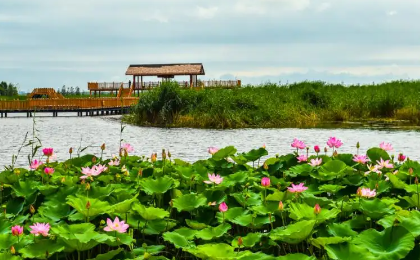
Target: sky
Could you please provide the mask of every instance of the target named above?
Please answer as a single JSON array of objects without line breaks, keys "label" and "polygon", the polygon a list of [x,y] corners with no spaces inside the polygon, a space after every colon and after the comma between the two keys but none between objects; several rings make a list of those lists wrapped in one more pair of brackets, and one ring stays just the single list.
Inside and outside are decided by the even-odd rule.
[{"label": "sky", "polygon": [[336,83],[342,82],[347,84],[380,82],[398,79],[418,79],[420,75],[420,0],[205,0],[73,0],[69,1],[49,0],[0,0],[0,80],[19,84],[20,91],[28,91],[38,87],[78,86],[83,90],[87,89],[87,82],[94,81],[100,82],[129,81],[125,73],[129,64],[203,62],[207,74],[200,79],[241,79],[244,84],[259,84],[267,82],[282,83],[307,80],[319,80]]}]

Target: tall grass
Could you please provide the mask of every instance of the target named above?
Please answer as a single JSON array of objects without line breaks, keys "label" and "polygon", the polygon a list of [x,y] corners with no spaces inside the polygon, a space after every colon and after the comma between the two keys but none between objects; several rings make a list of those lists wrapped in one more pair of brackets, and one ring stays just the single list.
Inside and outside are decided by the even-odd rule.
[{"label": "tall grass", "polygon": [[237,89],[211,89],[199,90],[181,89],[174,83],[168,83],[159,88],[143,94],[130,119],[135,123],[141,125],[173,126],[211,128],[266,127],[303,126],[315,125],[321,122],[376,119],[402,119],[418,124],[420,116],[420,81],[396,81],[380,84],[347,86],[316,81],[312,82],[307,81],[299,83],[281,85],[275,84],[267,84],[256,86],[247,86]]}]

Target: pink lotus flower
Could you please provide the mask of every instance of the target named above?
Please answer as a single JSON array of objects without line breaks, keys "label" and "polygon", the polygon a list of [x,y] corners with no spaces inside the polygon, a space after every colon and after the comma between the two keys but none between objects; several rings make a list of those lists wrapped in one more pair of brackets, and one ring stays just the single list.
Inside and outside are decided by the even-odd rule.
[{"label": "pink lotus flower", "polygon": [[400,153],[398,157],[398,161],[400,162],[404,162],[406,158],[406,156],[401,153]]},{"label": "pink lotus flower", "polygon": [[45,148],[42,150],[44,155],[48,157],[51,157],[53,154],[53,150],[54,152],[53,148]]},{"label": "pink lotus flower", "polygon": [[214,154],[219,151],[219,149],[215,147],[209,147],[208,149],[208,153],[213,155]]},{"label": "pink lotus flower", "polygon": [[321,208],[319,204],[316,204],[314,208],[314,212],[317,216],[321,211]]},{"label": "pink lotus flower", "polygon": [[45,237],[49,235],[48,234],[50,227],[49,223],[35,223],[34,225],[30,226],[31,230],[30,233],[36,235],[34,236],[38,236],[41,235]]},{"label": "pink lotus flower", "polygon": [[299,140],[296,138],[294,138],[293,143],[292,141],[291,147],[298,149],[305,149],[306,147],[306,146],[304,142]]},{"label": "pink lotus flower", "polygon": [[307,156],[302,154],[303,155],[299,155],[297,158],[298,162],[306,162],[308,160]]},{"label": "pink lotus flower", "polygon": [[214,184],[219,184],[223,181],[223,177],[222,177],[219,175],[215,175],[214,173],[212,174],[209,173],[208,175],[209,181],[204,181],[204,183],[209,184],[216,183]]},{"label": "pink lotus flower", "polygon": [[378,165],[371,166],[373,165],[367,165],[368,171],[365,172],[365,175],[367,175],[371,173],[372,172],[374,172],[378,174],[382,174],[382,171],[381,173],[380,169]]},{"label": "pink lotus flower", "polygon": [[360,190],[358,192],[362,197],[371,198],[376,196],[376,190],[374,189],[375,190],[371,190],[368,188],[364,188],[360,189],[359,187]]},{"label": "pink lotus flower", "polygon": [[107,218],[107,225],[104,229],[104,231],[111,232],[111,231],[115,231],[121,233],[126,233],[126,232],[129,227],[130,226],[123,221],[119,221],[119,219],[120,218],[116,217],[113,223],[111,219]]},{"label": "pink lotus flower", "polygon": [[313,147],[315,148],[314,149],[315,153],[317,153],[317,155],[320,151],[320,147],[317,145]]},{"label": "pink lotus flower", "polygon": [[381,142],[383,143],[380,143],[379,147],[384,150],[386,151],[390,151],[394,149],[393,148],[391,144],[389,143]]},{"label": "pink lotus flower", "polygon": [[121,150],[127,152],[125,153],[130,153],[134,151],[133,145],[132,147],[130,144],[126,143],[121,146]]},{"label": "pink lotus flower", "polygon": [[39,168],[43,163],[42,161],[39,161],[35,159],[35,160],[32,161],[30,167],[30,169],[35,170]]},{"label": "pink lotus flower", "polygon": [[378,167],[378,169],[387,168],[391,169],[394,168],[394,165],[387,160],[385,162],[381,157],[380,161],[377,161]]},{"label": "pink lotus flower", "polygon": [[82,167],[82,173],[84,175],[79,178],[83,179],[87,179],[85,178],[96,176],[100,174],[108,169],[106,166],[102,165],[96,165],[91,168],[91,169],[88,167]]},{"label": "pink lotus flower", "polygon": [[301,183],[298,185],[291,184],[292,187],[289,187],[287,188],[289,192],[294,193],[300,193],[308,189],[308,187],[306,187],[305,188],[304,183]]},{"label": "pink lotus flower", "polygon": [[264,144],[263,143],[262,148],[266,149],[266,144]]},{"label": "pink lotus flower", "polygon": [[368,157],[365,155],[354,155],[353,160],[355,162],[362,164],[364,164],[369,161]]},{"label": "pink lotus flower", "polygon": [[110,166],[119,166],[120,162],[116,157],[114,160],[109,160],[111,161],[107,164]]},{"label": "pink lotus flower", "polygon": [[44,173],[48,175],[52,175],[55,171],[54,168],[50,168],[48,167],[44,169]]},{"label": "pink lotus flower", "polygon": [[309,164],[308,162],[309,166],[310,164],[313,168],[314,167],[318,166],[322,164],[322,158],[315,158],[317,159],[311,159]]},{"label": "pink lotus flower", "polygon": [[266,177],[263,177],[261,180],[261,185],[265,187],[269,187],[270,185],[270,178]]},{"label": "pink lotus flower", "polygon": [[222,202],[219,206],[219,211],[223,213],[227,211],[228,209],[228,207],[226,203],[224,202]]},{"label": "pink lotus flower", "polygon": [[327,145],[331,148],[340,148],[342,145],[343,144],[341,140],[336,138],[337,137],[330,137],[328,141],[327,140]]},{"label": "pink lotus flower", "polygon": [[18,225],[14,226],[11,229],[12,235],[15,236],[20,236],[23,232],[23,227]]}]

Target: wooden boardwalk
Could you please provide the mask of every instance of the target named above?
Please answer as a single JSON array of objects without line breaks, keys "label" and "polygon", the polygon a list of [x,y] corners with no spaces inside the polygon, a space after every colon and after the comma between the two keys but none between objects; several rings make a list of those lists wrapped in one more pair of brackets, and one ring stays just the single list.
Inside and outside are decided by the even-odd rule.
[{"label": "wooden boardwalk", "polygon": [[24,100],[0,101],[0,117],[7,117],[9,113],[26,113],[27,117],[31,117],[33,112],[52,113],[53,116],[58,116],[58,112],[77,112],[77,116],[83,116],[83,114],[90,116],[102,114],[121,114],[129,112],[131,106],[138,103],[139,98],[135,97],[118,98],[112,97],[106,98],[89,98],[55,99],[32,99]]}]

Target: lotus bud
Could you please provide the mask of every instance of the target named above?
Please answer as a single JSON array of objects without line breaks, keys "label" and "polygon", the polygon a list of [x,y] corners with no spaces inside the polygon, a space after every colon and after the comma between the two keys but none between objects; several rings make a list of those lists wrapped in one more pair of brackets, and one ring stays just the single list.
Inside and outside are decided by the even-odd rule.
[{"label": "lotus bud", "polygon": [[166,158],[166,154],[165,149],[162,149],[162,159],[165,160]]},{"label": "lotus bud", "polygon": [[263,166],[264,170],[268,170],[268,165],[264,162]]},{"label": "lotus bud", "polygon": [[337,157],[338,155],[338,153],[336,149],[333,154],[333,157]]},{"label": "lotus bud", "polygon": [[168,157],[171,158],[171,154],[169,150],[168,151]]},{"label": "lotus bud", "polygon": [[317,216],[321,211],[321,206],[320,208],[319,204],[316,204],[314,208],[314,212]]},{"label": "lotus bud", "polygon": [[85,179],[83,179],[82,181],[81,179],[81,184],[85,184]]},{"label": "lotus bud", "polygon": [[143,258],[144,259],[150,259],[152,255],[150,253],[146,252],[145,251]]},{"label": "lotus bud", "polygon": [[405,161],[406,157],[407,156],[404,156],[401,152],[398,157],[398,161],[402,162]]},{"label": "lotus bud", "polygon": [[12,247],[11,245],[10,252],[12,255],[16,254],[16,251],[13,245]]},{"label": "lotus bud", "polygon": [[409,175],[412,175],[413,173],[413,169],[411,168],[410,167],[408,171]]},{"label": "lotus bud", "polygon": [[90,209],[91,205],[90,201],[87,201],[86,205],[86,209]]},{"label": "lotus bud", "polygon": [[124,157],[127,157],[128,156],[128,152],[125,148],[124,150]]},{"label": "lotus bud", "polygon": [[19,169],[15,169],[14,172],[17,176],[19,176],[21,172]]},{"label": "lotus bud", "polygon": [[317,155],[320,151],[320,147],[317,145],[313,147],[315,148],[314,149],[315,153],[317,153]]},{"label": "lotus bud", "polygon": [[152,153],[151,158],[152,163],[156,162],[157,158],[157,154]]},{"label": "lotus bud", "polygon": [[362,195],[362,189],[359,187],[357,191],[357,196],[361,197]]},{"label": "lotus bud", "polygon": [[92,163],[96,163],[97,159],[96,156],[93,156],[92,159]]},{"label": "lotus bud", "polygon": [[306,151],[309,152],[310,147],[306,147]]},{"label": "lotus bud", "polygon": [[243,240],[242,237],[239,237],[238,240],[238,246],[241,246],[243,244]]},{"label": "lotus bud", "polygon": [[416,175],[415,179],[414,183],[415,181],[415,184],[419,184],[418,177]]},{"label": "lotus bud", "polygon": [[101,220],[100,223],[100,225],[105,225],[106,221],[105,223],[105,220]]},{"label": "lotus bud", "polygon": [[279,211],[283,211],[284,210],[284,206],[282,201],[280,201],[279,204],[278,209]]},{"label": "lotus bud", "polygon": [[143,175],[143,170],[141,169],[139,169],[138,174],[139,177],[142,177]]},{"label": "lotus bud", "polygon": [[361,143],[357,142],[356,147],[358,150],[360,148],[360,144]]},{"label": "lotus bud", "polygon": [[69,149],[69,154],[72,154],[73,152],[73,148],[71,146]]},{"label": "lotus bud", "polygon": [[326,154],[328,150],[327,147],[324,147],[324,151]]},{"label": "lotus bud", "polygon": [[104,142],[101,146],[101,150],[104,151],[106,147]]},{"label": "lotus bud", "polygon": [[32,215],[35,213],[35,209],[33,205],[31,203],[29,210]]},{"label": "lotus bud", "polygon": [[62,177],[61,179],[61,183],[64,183],[66,181],[65,177]]},{"label": "lotus bud", "polygon": [[85,190],[90,190],[91,187],[89,182],[87,182],[85,186]]}]

